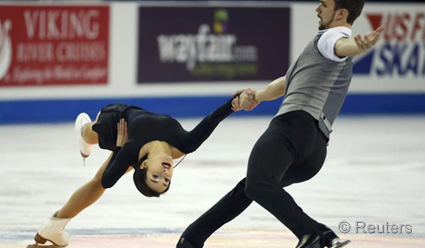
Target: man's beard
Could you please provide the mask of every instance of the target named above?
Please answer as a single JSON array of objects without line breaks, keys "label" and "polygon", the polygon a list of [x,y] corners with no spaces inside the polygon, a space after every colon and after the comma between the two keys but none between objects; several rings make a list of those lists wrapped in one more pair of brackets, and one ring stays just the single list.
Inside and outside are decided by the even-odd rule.
[{"label": "man's beard", "polygon": [[325,30],[326,28],[322,21],[322,20],[321,18],[321,22],[318,28],[320,30]]},{"label": "man's beard", "polygon": [[328,29],[334,18],[336,12],[334,10],[334,12],[331,19],[330,20],[327,24],[325,24],[323,23],[323,19],[320,17],[319,16],[320,20],[320,24],[318,28],[319,30],[323,30]]}]

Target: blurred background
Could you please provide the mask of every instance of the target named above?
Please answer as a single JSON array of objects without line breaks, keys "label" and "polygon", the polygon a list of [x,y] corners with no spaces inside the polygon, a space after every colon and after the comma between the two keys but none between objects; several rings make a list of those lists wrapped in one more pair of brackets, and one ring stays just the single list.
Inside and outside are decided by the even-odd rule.
[{"label": "blurred background", "polygon": [[[93,118],[104,105],[116,102],[138,105],[150,111],[177,117],[188,130],[239,89],[264,87],[275,78],[282,76],[317,33],[318,19],[315,10],[320,1],[0,1],[0,183],[0,230],[0,247],[15,248],[31,242],[38,227],[64,203],[75,189],[90,179],[109,154],[97,147],[84,166],[76,146],[73,123],[79,112],[86,112]],[[413,226],[414,234],[372,239],[357,235],[352,230],[353,247],[424,247],[425,227],[424,169],[425,150],[425,1],[367,1],[362,14],[354,23],[353,34],[366,34],[383,25],[387,29],[374,48],[354,60],[354,76],[340,117],[335,123],[326,163],[320,174],[306,184],[291,186],[290,191],[307,212],[337,231],[339,221],[364,221],[369,224],[409,224]],[[76,218],[67,229],[76,238],[75,247],[81,248],[87,237],[89,247],[137,247],[132,235],[171,234],[167,247],[173,247],[180,234],[188,225],[232,188],[245,175],[250,149],[266,127],[283,100],[261,103],[252,112],[238,112],[222,123],[211,138],[195,153],[190,155],[177,170],[173,187],[167,195],[155,200],[145,199],[135,190],[130,176],[122,180],[93,206]],[[242,216],[224,228],[261,230],[260,240],[265,229],[282,231],[282,225],[254,203]],[[268,247],[294,247],[297,240],[287,232],[287,236],[275,240],[264,238],[261,242]],[[229,242],[239,240],[240,247],[259,247],[257,236],[245,243],[246,238],[227,233],[230,241],[212,247],[228,247]],[[117,235],[115,241],[110,242],[106,235]],[[250,236],[250,232],[242,231],[237,234]],[[164,209],[160,216],[153,210]]]},{"label": "blurred background", "polygon": [[[179,117],[199,117],[208,113],[237,90],[243,88],[261,88],[272,80],[285,74],[287,69],[317,32],[317,18],[314,11],[319,1],[99,1],[0,1],[0,124],[72,122],[77,114],[84,111],[94,117],[101,107],[112,102],[123,102],[142,106],[151,111]],[[365,34],[380,26],[387,28],[380,42],[369,52],[355,59],[354,76],[342,114],[360,115],[381,114],[425,114],[425,2],[419,1],[367,1],[363,12],[353,27],[353,34]],[[237,115],[274,115],[282,99],[260,105],[255,111]]]}]

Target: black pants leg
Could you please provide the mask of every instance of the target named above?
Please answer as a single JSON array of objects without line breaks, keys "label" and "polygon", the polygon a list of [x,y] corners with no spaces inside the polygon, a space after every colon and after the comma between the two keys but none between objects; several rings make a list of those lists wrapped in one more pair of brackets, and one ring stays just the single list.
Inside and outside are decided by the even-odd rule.
[{"label": "black pants leg", "polygon": [[194,222],[185,230],[181,237],[177,246],[178,248],[188,247],[183,245],[183,238],[190,243],[195,248],[201,248],[208,237],[223,225],[233,219],[245,210],[252,202],[245,194],[245,178],[236,185],[236,187],[227,194],[217,203]]},{"label": "black pants leg", "polygon": [[305,181],[311,178],[318,173],[322,166],[326,155],[326,139],[319,131],[314,119],[306,113],[298,111],[274,119],[266,131],[257,142],[252,150],[248,165],[246,188],[246,195],[268,211],[287,227],[299,238],[306,234],[310,233],[317,230],[323,226],[308,216],[296,203],[289,193],[282,188],[291,184]]},{"label": "black pants leg", "polygon": [[[177,248],[191,247],[196,248],[202,248],[205,241],[209,236],[223,225],[233,219],[245,210],[254,200],[271,213],[285,225],[298,237],[316,230],[323,226],[305,214],[288,193],[281,188],[292,184],[308,180],[318,173],[322,166],[326,156],[326,139],[319,131],[313,118],[305,112],[297,112],[277,117],[271,122],[269,127],[256,143],[252,151],[249,161],[247,178],[240,181],[236,187],[186,229],[178,243]],[[187,240],[192,246],[186,246],[181,241]]]}]

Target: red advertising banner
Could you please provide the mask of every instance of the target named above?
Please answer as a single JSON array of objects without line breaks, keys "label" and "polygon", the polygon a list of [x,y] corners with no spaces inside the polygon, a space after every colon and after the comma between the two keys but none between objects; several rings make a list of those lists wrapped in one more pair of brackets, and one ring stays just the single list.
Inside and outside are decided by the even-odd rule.
[{"label": "red advertising banner", "polygon": [[109,6],[63,6],[7,6],[1,5],[0,10],[0,86],[64,85],[81,85],[104,84],[108,82],[109,20]]}]

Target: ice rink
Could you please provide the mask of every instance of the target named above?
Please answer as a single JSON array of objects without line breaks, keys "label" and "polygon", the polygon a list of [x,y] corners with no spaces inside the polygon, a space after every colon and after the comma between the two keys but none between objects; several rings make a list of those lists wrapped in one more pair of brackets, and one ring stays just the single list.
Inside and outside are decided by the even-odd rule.
[{"label": "ice rink", "polygon": [[[335,122],[325,165],[316,177],[305,183],[287,188],[294,198],[309,215],[333,228],[340,237],[352,239],[349,248],[364,247],[392,247],[425,248],[425,116],[385,116],[351,117],[342,116]],[[153,248],[174,247],[184,228],[215,203],[244,177],[249,153],[256,140],[266,128],[271,118],[232,117],[222,122],[210,138],[195,153],[191,154],[175,169],[171,190],[159,199],[149,199],[140,195],[133,185],[132,176],[126,175],[96,203],[71,221],[67,228],[73,239],[69,248],[127,247]],[[16,125],[0,126],[0,248],[33,247],[33,237],[42,222],[60,208],[77,188],[90,179],[108,156],[108,152],[96,148],[84,166],[77,147],[72,123],[41,125]],[[268,247],[285,248],[295,247],[297,239],[270,214],[254,203],[250,208],[235,220],[224,227],[206,243],[206,247]],[[390,229],[381,234],[387,224],[392,225],[411,225],[413,233],[392,234]],[[378,227],[374,234],[368,234],[356,229],[356,221]],[[185,129],[191,129],[200,119],[180,119]],[[352,226],[349,234],[341,234],[338,226],[344,220]]]}]

